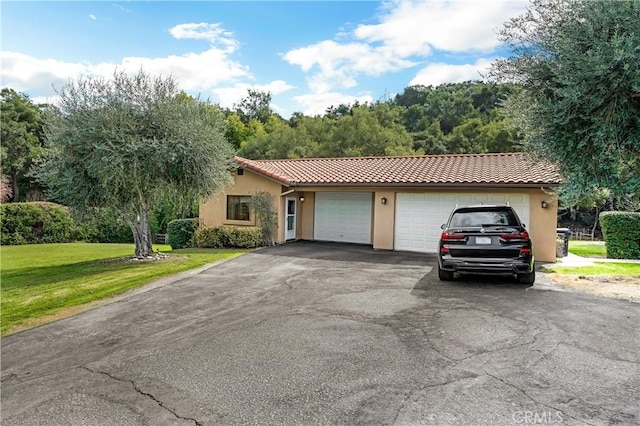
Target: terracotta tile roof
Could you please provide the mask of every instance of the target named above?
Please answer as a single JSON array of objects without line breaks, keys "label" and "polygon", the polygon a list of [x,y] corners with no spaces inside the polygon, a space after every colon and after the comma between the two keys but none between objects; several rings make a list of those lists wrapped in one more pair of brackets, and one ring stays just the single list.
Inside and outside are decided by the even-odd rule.
[{"label": "terracotta tile roof", "polygon": [[236,157],[235,161],[241,166],[274,179],[285,185],[360,185],[393,186],[406,185],[421,186],[474,185],[533,185],[556,186],[561,183],[561,177],[556,167],[548,163],[535,161],[521,153],[502,153],[498,154],[475,154],[386,157],[329,158],[270,160],[252,160]]}]

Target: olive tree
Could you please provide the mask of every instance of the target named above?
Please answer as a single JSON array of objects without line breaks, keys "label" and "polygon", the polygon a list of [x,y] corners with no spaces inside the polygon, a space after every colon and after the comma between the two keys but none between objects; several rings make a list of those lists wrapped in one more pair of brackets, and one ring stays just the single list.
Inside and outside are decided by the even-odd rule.
[{"label": "olive tree", "polygon": [[636,0],[607,1],[603,0],[533,0],[527,11],[522,15],[507,22],[500,33],[500,39],[506,43],[511,55],[494,62],[491,72],[499,80],[519,83],[524,90],[508,102],[507,107],[516,124],[522,131],[526,145],[530,150],[556,162],[567,178],[568,187],[578,195],[600,188],[609,188],[617,197],[640,192],[640,2]]},{"label": "olive tree", "polygon": [[144,257],[152,254],[152,237],[149,217],[151,209],[160,202],[168,199],[185,201],[207,196],[229,182],[231,178],[228,170],[231,165],[234,151],[224,138],[224,117],[218,108],[206,102],[183,95],[179,92],[176,81],[171,77],[154,77],[142,71],[130,76],[124,72],[115,72],[113,78],[85,77],[69,83],[58,91],[60,99],[57,113],[49,120],[46,131],[49,146],[40,168],[39,179],[47,186],[50,197],[65,204],[82,210],[93,207],[112,206],[129,225],[133,233],[136,257]]}]

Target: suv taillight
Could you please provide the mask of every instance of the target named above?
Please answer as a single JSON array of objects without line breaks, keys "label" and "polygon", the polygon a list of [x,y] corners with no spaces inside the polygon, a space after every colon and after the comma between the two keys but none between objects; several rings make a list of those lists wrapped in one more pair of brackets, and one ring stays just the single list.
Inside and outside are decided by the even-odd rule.
[{"label": "suv taillight", "polygon": [[456,241],[461,240],[466,238],[466,235],[462,234],[458,234],[447,232],[442,232],[441,236],[441,240],[444,241]]},{"label": "suv taillight", "polygon": [[527,231],[523,231],[523,232],[515,234],[504,234],[500,235],[500,238],[507,240],[515,240],[513,239],[524,240],[529,239],[529,235]]}]

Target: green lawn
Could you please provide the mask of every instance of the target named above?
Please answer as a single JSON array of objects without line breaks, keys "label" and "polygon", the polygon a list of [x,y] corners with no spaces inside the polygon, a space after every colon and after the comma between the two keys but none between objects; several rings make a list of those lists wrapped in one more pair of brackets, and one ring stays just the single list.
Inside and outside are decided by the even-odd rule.
[{"label": "green lawn", "polygon": [[171,258],[161,261],[118,261],[117,259],[133,256],[134,248],[133,244],[104,244],[71,243],[67,244],[55,244],[8,246],[0,247],[1,311],[0,315],[2,336],[18,326],[35,325],[45,322],[46,318],[54,319],[55,314],[64,316],[64,310],[118,294],[160,278],[220,260],[231,258],[247,252],[242,250],[185,249],[171,251],[169,246],[155,245],[154,249],[169,253]]},{"label": "green lawn", "polygon": [[547,266],[544,268],[544,272],[553,272],[563,274],[570,274],[587,276],[588,275],[613,275],[636,276],[640,277],[640,264],[628,263],[615,263],[595,262],[595,264],[591,266],[568,267],[558,266]]},{"label": "green lawn", "polygon": [[606,249],[604,241],[589,241],[569,240],[569,252],[576,255],[585,257],[606,258]]}]

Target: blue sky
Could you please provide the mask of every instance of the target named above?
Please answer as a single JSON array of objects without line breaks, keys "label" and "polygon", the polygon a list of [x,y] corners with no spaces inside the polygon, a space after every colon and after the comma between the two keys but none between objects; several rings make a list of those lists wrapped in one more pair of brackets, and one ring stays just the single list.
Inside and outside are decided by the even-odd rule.
[{"label": "blue sky", "polygon": [[172,74],[186,92],[207,98],[229,108],[247,94],[248,88],[272,92],[274,109],[287,118],[296,110],[313,115],[322,113],[329,106],[356,101],[374,101],[395,95],[411,84],[436,84],[478,79],[493,59],[505,53],[495,34],[505,21],[522,13],[527,3],[523,0],[395,0],[387,2],[359,1],[292,1],[174,2],[162,1],[30,2],[1,2],[0,84],[29,94],[35,101],[55,101],[54,89],[81,75],[111,75],[116,68],[134,72],[141,68],[156,74]]}]

